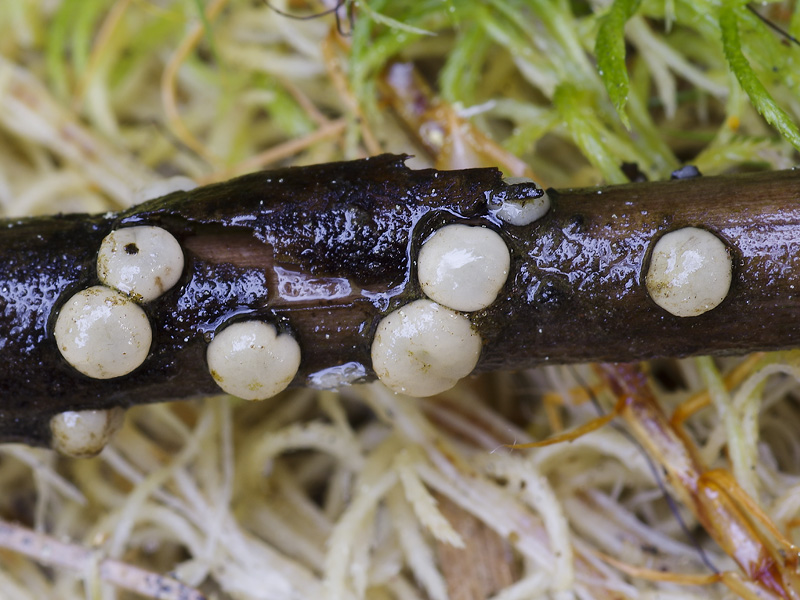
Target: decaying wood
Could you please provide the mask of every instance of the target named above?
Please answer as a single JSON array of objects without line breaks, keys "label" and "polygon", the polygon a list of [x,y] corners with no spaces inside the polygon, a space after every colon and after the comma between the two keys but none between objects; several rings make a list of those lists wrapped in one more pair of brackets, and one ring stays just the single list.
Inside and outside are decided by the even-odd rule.
[{"label": "decaying wood", "polygon": [[[525,368],[542,362],[629,361],[651,357],[777,349],[800,346],[800,327],[795,286],[800,265],[795,246],[800,238],[800,173],[793,171],[636,184],[598,189],[548,190],[553,206],[544,218],[523,228],[504,224],[489,214],[486,199],[508,189],[499,170],[413,171],[404,166],[404,157],[384,155],[372,159],[258,173],[187,192],[177,192],[119,213],[94,216],[76,215],[6,221],[0,227],[0,394],[0,439],[47,444],[49,416],[67,410],[122,406],[219,392],[204,362],[206,347],[214,332],[232,319],[260,318],[292,332],[301,346],[302,363],[293,385],[307,385],[311,375],[330,367],[354,362],[373,380],[369,349],[380,318],[422,295],[414,268],[420,244],[438,227],[453,222],[487,226],[501,233],[512,253],[511,275],[497,300],[486,309],[468,315],[485,343],[477,371]],[[130,375],[110,380],[89,379],[62,360],[51,333],[58,309],[73,293],[98,283],[95,263],[100,242],[112,229],[136,224],[158,225],[170,231],[182,244],[187,261],[180,283],[145,308],[154,332],[153,346],[145,363]],[[662,310],[648,297],[643,280],[651,242],[663,232],[689,225],[710,229],[729,243],[734,259],[734,281],[723,304],[699,317],[679,318]]]},{"label": "decaying wood", "polygon": [[519,579],[519,566],[515,562],[510,543],[502,538],[485,524],[445,497],[438,494],[437,499],[438,505],[443,515],[464,541],[464,548],[457,548],[443,542],[438,542],[436,546],[442,572],[448,587],[448,597],[452,600],[484,600],[493,596]]}]

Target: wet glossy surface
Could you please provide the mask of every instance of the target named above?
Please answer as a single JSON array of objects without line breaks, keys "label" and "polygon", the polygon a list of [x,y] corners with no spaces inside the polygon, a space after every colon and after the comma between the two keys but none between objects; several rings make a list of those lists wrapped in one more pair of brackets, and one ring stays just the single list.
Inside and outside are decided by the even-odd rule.
[{"label": "wet glossy surface", "polygon": [[[800,172],[788,171],[734,176],[724,179],[705,177],[687,180],[627,185],[601,189],[549,191],[554,204],[551,212],[520,235],[510,229],[505,233],[516,239],[525,258],[515,275],[515,287],[526,300],[529,329],[521,333],[517,327],[504,328],[500,337],[521,348],[516,356],[536,356],[540,360],[567,362],[582,360],[630,361],[655,356],[683,356],[696,353],[729,353],[800,345],[800,323],[794,298],[800,258],[795,250],[800,233]],[[699,317],[684,318],[664,313],[648,296],[644,282],[651,238],[656,235],[688,226],[704,227],[720,236],[733,249],[733,278],[730,293],[718,308]],[[511,347],[507,352],[487,353],[479,368],[522,366],[524,360],[500,362],[511,355]],[[741,318],[745,314],[760,315],[748,323]],[[515,303],[509,299],[507,310]]]},{"label": "wet glossy surface", "polygon": [[[716,179],[708,177],[598,189],[547,191],[553,205],[545,216],[527,226],[510,226],[493,216],[485,200],[506,187],[497,169],[446,172],[406,170],[400,157],[385,156],[369,160],[260,173],[188,192],[177,192],[116,215],[47,218],[8,222],[0,226],[0,439],[47,443],[49,416],[68,410],[95,409],[212,393],[218,389],[205,364],[206,345],[229,320],[262,319],[295,336],[303,355],[293,386],[331,380],[374,379],[369,351],[380,319],[406,303],[422,298],[415,263],[422,242],[438,229],[452,223],[487,226],[499,232],[512,254],[508,282],[492,305],[468,315],[484,342],[477,371],[521,368],[547,361],[636,360],[657,355],[730,352],[800,346],[796,288],[800,283],[800,173],[790,171]],[[95,264],[101,239],[112,230],[129,225],[154,225],[169,231],[183,247],[187,263],[176,286],[144,306],[153,328],[153,348],[141,367],[129,375],[103,382],[79,374],[60,357],[51,333],[59,307],[74,293],[98,283]],[[733,278],[730,293],[716,309],[697,317],[682,318],[667,314],[650,299],[643,284],[651,241],[656,234],[695,225],[717,233],[733,250]],[[757,311],[759,319],[742,320]]]},{"label": "wet glossy surface", "polygon": [[[472,217],[484,211],[484,191],[500,184],[500,172],[490,169],[459,173],[407,170],[401,157],[387,156],[369,160],[253,174],[230,182],[166,196],[117,215],[44,219],[7,223],[8,235],[0,236],[0,256],[8,266],[0,283],[0,308],[5,312],[0,339],[0,389],[7,399],[0,408],[0,439],[45,443],[49,437],[47,421],[51,415],[69,410],[111,407],[212,393],[219,391],[205,364],[206,349],[216,332],[230,320],[262,319],[293,335],[301,346],[303,358],[294,384],[303,384],[313,377],[323,383],[342,365],[361,365],[361,371],[342,370],[343,379],[374,379],[368,354],[377,323],[385,313],[420,295],[411,273],[416,233],[441,225],[441,217],[430,222],[428,215],[440,213],[447,219]],[[144,306],[153,327],[153,348],[141,368],[127,376],[101,381],[82,376],[61,358],[52,339],[52,327],[59,308],[73,293],[98,283],[95,263],[101,240],[113,229],[138,225],[158,226],[173,235],[184,249],[186,263],[177,285]]]},{"label": "wet glossy surface", "polygon": [[73,295],[60,309],[53,330],[54,341],[64,360],[81,373],[93,379],[109,379],[127,375],[139,367],[147,357],[151,349],[152,332],[148,319],[143,310],[129,297],[103,285],[88,288]]},{"label": "wet glossy surface", "polygon": [[278,334],[274,326],[262,321],[249,320],[234,323],[217,333],[209,344],[207,352],[207,364],[210,373],[221,389],[230,394],[248,400],[262,400],[272,397],[287,387],[296,375],[301,357],[300,347],[289,333]]},{"label": "wet glossy surface", "polygon": [[427,297],[451,309],[470,312],[483,309],[491,305],[506,282],[510,264],[510,254],[502,237],[491,229],[484,227],[472,227],[464,225],[449,225],[436,231],[423,245],[417,258],[418,277],[422,290]]},{"label": "wet glossy surface", "polygon": [[145,226],[121,228],[111,232],[104,238],[98,251],[97,266],[98,277],[103,284],[129,295],[137,301],[148,302],[156,298],[175,285],[180,278],[184,265],[184,258],[182,248],[171,234],[162,228]]},{"label": "wet glossy surface", "polygon": [[408,304],[388,314],[378,326],[371,350],[372,365],[379,379],[394,392],[419,397],[429,396],[443,392],[453,387],[459,380],[472,372],[479,358],[482,345],[480,337],[465,316],[427,299],[421,299]]},{"label": "wet glossy surface", "polygon": [[694,227],[687,227],[672,231],[656,239],[651,252],[645,282],[647,290],[653,301],[672,315],[683,317],[695,317],[712,310],[722,302],[728,294],[732,278],[732,266],[731,253],[723,241],[709,231]]},{"label": "wet glossy surface", "polygon": [[487,203],[491,215],[510,225],[517,226],[526,226],[543,217],[549,210],[551,205],[550,200],[546,193],[531,180],[524,177],[508,177],[503,180],[508,187],[492,194],[487,195]]}]

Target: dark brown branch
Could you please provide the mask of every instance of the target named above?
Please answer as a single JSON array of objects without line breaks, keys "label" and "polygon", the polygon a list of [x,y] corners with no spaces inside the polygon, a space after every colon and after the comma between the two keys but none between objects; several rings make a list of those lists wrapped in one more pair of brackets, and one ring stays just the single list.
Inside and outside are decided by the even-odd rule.
[{"label": "dark brown branch", "polygon": [[[549,191],[554,205],[543,219],[523,228],[503,224],[488,213],[486,198],[507,189],[497,169],[446,172],[408,170],[400,157],[386,155],[367,160],[265,172],[154,200],[119,214],[100,216],[63,216],[4,222],[0,227],[0,393],[0,439],[47,444],[49,417],[66,410],[122,406],[219,392],[204,361],[208,341],[219,327],[235,318],[262,318],[293,334],[301,345],[302,363],[293,385],[307,385],[311,375],[331,366],[357,362],[372,380],[370,346],[380,318],[422,295],[415,274],[415,258],[422,242],[443,223],[483,224],[500,232],[512,252],[511,274],[499,298],[487,309],[468,315],[485,343],[477,371],[524,368],[543,362],[630,361],[653,357],[787,348],[800,345],[800,324],[795,287],[800,266],[796,245],[800,239],[800,174],[794,171],[637,184],[599,189]],[[158,225],[173,233],[184,249],[186,264],[180,283],[145,307],[153,329],[153,348],[143,365],[131,374],[111,380],[85,378],[62,359],[54,343],[52,329],[59,307],[75,292],[98,283],[95,262],[101,239],[113,229],[132,224]],[[729,243],[734,257],[734,277],[730,293],[720,306],[698,317],[680,318],[665,312],[648,297],[643,280],[652,239],[661,232],[691,225],[710,229]]]}]

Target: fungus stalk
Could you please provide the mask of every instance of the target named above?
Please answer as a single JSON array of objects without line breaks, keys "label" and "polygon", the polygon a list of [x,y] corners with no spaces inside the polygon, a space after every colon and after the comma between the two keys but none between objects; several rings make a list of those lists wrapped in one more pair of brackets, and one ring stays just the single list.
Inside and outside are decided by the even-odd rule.
[{"label": "fungus stalk", "polygon": [[[227,391],[248,397],[236,381],[249,373],[212,374],[214,359],[229,368],[224,332],[239,322],[272,333],[263,344],[265,372],[252,380],[272,394],[285,385],[325,387],[399,376],[401,392],[409,373],[376,338],[379,328],[407,306],[436,306],[459,323],[456,346],[433,356],[420,376],[421,395],[438,392],[470,373],[525,368],[547,362],[632,361],[661,356],[738,353],[800,346],[800,320],[795,288],[800,270],[796,241],[800,236],[800,173],[792,171],[633,184],[593,189],[547,190],[545,208],[518,222],[503,217],[497,207],[546,197],[531,181],[505,181],[497,169],[455,171],[409,170],[401,157],[385,155],[370,159],[264,172],[189,191],[178,191],[117,214],[56,216],[5,222],[0,239],[0,257],[5,265],[0,283],[0,392],[0,439],[46,445],[51,442],[50,418],[68,411],[98,410]],[[143,312],[142,330],[151,329],[153,342],[117,371],[86,369],[61,342],[59,323],[70,314],[70,299],[98,286],[100,290],[123,289],[121,305]],[[665,273],[659,262],[671,232],[696,230],[712,239],[697,251],[715,250],[711,276],[693,277],[692,294],[703,296],[702,307],[672,308],[659,300],[655,275]],[[143,280],[130,289],[117,280],[113,261],[104,259],[112,232],[116,238],[147,233],[147,252],[120,254],[124,265],[143,260]],[[447,253],[485,247],[492,257],[467,274],[442,267]],[[442,271],[450,279],[476,298],[454,298],[426,273]],[[426,388],[423,376],[435,367],[454,381]],[[83,348],[89,361],[102,366],[112,355]],[[271,365],[287,346],[297,350],[282,368]]]}]

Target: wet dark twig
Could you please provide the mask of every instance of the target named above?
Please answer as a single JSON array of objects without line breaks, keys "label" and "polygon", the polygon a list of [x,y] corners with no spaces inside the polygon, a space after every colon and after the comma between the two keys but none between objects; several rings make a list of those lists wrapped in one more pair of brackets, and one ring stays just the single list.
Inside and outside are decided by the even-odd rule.
[{"label": "wet dark twig", "polygon": [[[497,231],[511,253],[510,273],[497,298],[486,308],[465,313],[483,343],[476,372],[521,369],[548,362],[632,361],[661,356],[743,353],[800,346],[800,311],[796,289],[800,267],[800,172],[790,171],[643,183],[593,189],[548,190],[552,205],[543,218],[523,227],[502,222],[487,203],[514,192],[495,168],[455,171],[409,170],[401,157],[386,155],[366,160],[264,172],[186,192],[177,192],[116,214],[59,216],[5,221],[0,229],[0,390],[0,439],[49,444],[49,418],[63,411],[106,408],[219,393],[206,362],[208,343],[222,328],[238,320],[262,320],[297,339],[302,357],[291,385],[328,385],[333,372],[335,385],[375,379],[370,353],[378,323],[388,314],[424,296],[415,270],[420,246],[437,229],[456,222]],[[135,225],[153,225],[167,230],[180,242],[186,261],[178,282],[157,299],[142,304],[152,329],[152,345],[141,366],[121,377],[100,380],[82,375],[61,356],[54,339],[54,322],[64,304],[75,294],[99,283],[96,263],[100,243],[110,231]],[[731,287],[719,306],[697,316],[679,317],[658,306],[648,294],[645,277],[654,243],[666,232],[693,226],[712,232],[724,243],[734,265]]]}]

